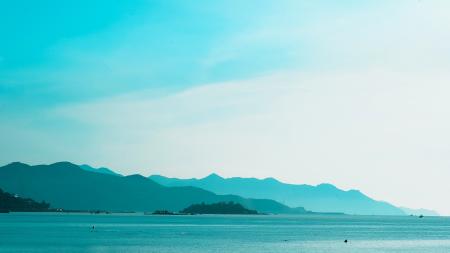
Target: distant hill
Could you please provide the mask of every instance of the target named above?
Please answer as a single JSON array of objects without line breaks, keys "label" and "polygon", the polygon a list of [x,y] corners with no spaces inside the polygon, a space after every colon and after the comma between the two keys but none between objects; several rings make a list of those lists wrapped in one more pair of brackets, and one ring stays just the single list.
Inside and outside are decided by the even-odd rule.
[{"label": "distant hill", "polygon": [[27,198],[23,198],[19,196],[11,194],[0,189],[0,212],[30,212],[49,211],[49,204],[43,201],[39,203],[31,199]]},{"label": "distant hill", "polygon": [[41,201],[49,201],[53,208],[60,208],[74,210],[98,210],[121,211],[148,211],[161,210],[178,211],[192,204],[204,202],[209,203],[234,201],[241,204],[247,208],[266,213],[301,213],[306,211],[302,208],[293,209],[272,200],[244,198],[234,195],[218,195],[203,189],[192,187],[166,187],[140,175],[134,175],[121,177],[87,171],[74,164],[67,162],[61,162],[49,165],[42,165],[32,166],[17,162],[0,167],[0,188],[11,193]]},{"label": "distant hill", "polygon": [[122,175],[117,173],[109,169],[104,167],[96,168],[95,168],[88,165],[84,164],[83,165],[79,165],[80,168],[87,171],[101,173],[110,175],[119,176],[124,176]]},{"label": "distant hill", "polygon": [[402,207],[400,208],[408,215],[416,215],[433,216],[439,216],[439,212],[438,214],[436,211],[425,209],[414,209]]},{"label": "distant hill", "polygon": [[343,191],[330,184],[321,184],[316,186],[288,184],[284,183],[272,178],[263,179],[234,177],[225,179],[216,174],[212,174],[202,179],[184,179],[170,178],[158,175],[148,177],[156,182],[166,186],[189,186],[198,187],[219,194],[234,194],[249,198],[259,198],[272,199],[292,207],[301,206],[308,210],[316,212],[340,212],[348,214],[371,215],[405,215],[404,211],[388,203],[374,200],[356,190]]},{"label": "distant hill", "polygon": [[208,204],[202,203],[198,204],[194,204],[180,211],[180,213],[191,214],[257,214],[257,211],[247,209],[240,204],[239,203],[229,202],[220,202],[218,203],[214,203]]}]

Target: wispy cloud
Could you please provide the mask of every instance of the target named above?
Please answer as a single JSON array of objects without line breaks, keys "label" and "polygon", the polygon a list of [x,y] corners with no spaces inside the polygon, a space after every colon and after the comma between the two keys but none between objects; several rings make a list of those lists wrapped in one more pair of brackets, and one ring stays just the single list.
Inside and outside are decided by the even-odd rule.
[{"label": "wispy cloud", "polygon": [[[10,96],[7,104],[2,104],[1,145],[10,147],[7,159],[41,162],[63,159],[121,169],[125,173],[137,170],[145,175],[155,172],[176,176],[201,176],[213,170],[227,176],[273,176],[292,182],[310,183],[333,182],[344,188],[359,188],[373,196],[406,206],[435,208],[442,213],[450,213],[450,205],[441,201],[449,190],[444,179],[448,177],[449,119],[448,89],[450,57],[447,45],[450,40],[449,18],[446,11],[450,5],[445,1],[375,1],[364,4],[336,6],[327,1],[310,3],[287,1],[282,4],[261,6],[251,17],[225,9],[206,6],[188,8],[190,15],[168,21],[157,15],[148,20],[144,16],[126,21],[100,33],[62,42],[52,48],[52,61],[39,67],[3,74],[0,79],[7,89],[18,87],[33,100],[46,100],[43,106],[30,107],[26,100]],[[406,176],[402,183],[403,191],[398,191],[398,178]],[[205,23],[205,18],[216,22]]]},{"label": "wispy cloud", "polygon": [[[449,113],[446,96],[450,91],[446,84],[450,76],[440,73],[429,73],[411,76],[408,72],[398,73],[377,70],[361,72],[301,73],[291,72],[245,81],[208,85],[162,98],[148,99],[140,93],[98,102],[67,107],[57,112],[62,116],[89,125],[96,130],[92,137],[94,146],[86,148],[87,156],[108,157],[103,163],[139,168],[142,173],[162,171],[166,174],[181,176],[204,175],[214,170],[225,175],[258,176],[263,177],[273,175],[275,170],[277,175],[287,181],[317,183],[325,181],[332,182],[346,188],[355,187],[360,188],[376,196],[414,206],[428,202],[428,193],[415,190],[413,186],[426,179],[436,183],[427,187],[438,189],[443,186],[442,175],[449,164],[445,157],[450,137],[446,130],[450,125],[450,121],[441,116]],[[412,186],[408,191],[392,192],[398,182],[398,177],[409,174],[405,187]],[[427,167],[428,174],[410,175],[412,171],[419,171]],[[445,210],[445,205],[432,204],[441,210]],[[384,181],[385,188],[379,188],[379,181]]]}]

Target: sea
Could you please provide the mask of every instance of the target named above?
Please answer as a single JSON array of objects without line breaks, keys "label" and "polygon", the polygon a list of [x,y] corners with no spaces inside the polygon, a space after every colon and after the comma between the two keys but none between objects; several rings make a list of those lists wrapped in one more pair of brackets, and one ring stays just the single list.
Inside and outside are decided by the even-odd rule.
[{"label": "sea", "polygon": [[0,253],[12,253],[16,252],[75,253],[85,252],[94,253],[118,252],[193,253],[218,253],[222,252],[245,253],[283,252],[310,253],[350,253],[354,252],[369,253],[387,252],[398,253],[402,252],[409,253],[419,252],[434,253],[450,253],[450,218],[444,217],[391,216],[314,215],[213,215],[167,216],[146,215],[137,213],[130,214],[10,213],[0,215]]}]

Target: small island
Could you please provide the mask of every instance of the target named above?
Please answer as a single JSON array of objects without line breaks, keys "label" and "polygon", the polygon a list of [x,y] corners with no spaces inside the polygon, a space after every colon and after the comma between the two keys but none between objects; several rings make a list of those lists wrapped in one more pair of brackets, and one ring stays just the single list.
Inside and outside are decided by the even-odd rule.
[{"label": "small island", "polygon": [[[177,215],[179,214],[166,210],[155,210],[155,211],[150,214],[152,215]],[[150,213],[143,213],[147,215],[148,214]]]},{"label": "small island", "polygon": [[198,204],[194,204],[180,211],[180,213],[187,214],[244,214],[248,215],[255,214],[259,213],[255,210],[246,209],[245,207],[240,204],[230,201],[232,202],[221,202],[209,204],[202,203]]},{"label": "small island", "polygon": [[37,202],[29,198],[22,198],[17,195],[14,195],[10,193],[5,192],[0,188],[0,213],[19,212],[43,212],[50,211],[50,204],[43,201],[41,202]]}]

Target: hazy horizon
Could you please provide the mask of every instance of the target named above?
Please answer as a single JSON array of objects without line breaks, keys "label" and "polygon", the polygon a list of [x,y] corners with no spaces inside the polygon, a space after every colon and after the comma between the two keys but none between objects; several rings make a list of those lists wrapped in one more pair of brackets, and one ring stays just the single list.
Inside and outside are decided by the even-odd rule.
[{"label": "hazy horizon", "polygon": [[[278,178],[272,177],[256,177],[252,176],[244,177],[236,175],[237,176],[225,176],[221,175],[216,172],[212,171],[208,174],[200,176],[194,177],[185,177],[169,176],[162,174],[154,173],[156,174],[142,174],[131,171],[126,174],[121,174],[119,169],[117,170],[102,166],[92,166],[88,164],[79,164],[73,163],[69,161],[59,161],[54,163],[66,162],[74,164],[80,166],[88,166],[96,170],[101,169],[105,169],[109,170],[114,173],[117,173],[122,176],[127,176],[140,175],[152,179],[151,176],[160,176],[175,179],[187,180],[192,179],[200,180],[205,179],[211,176],[216,176],[220,178],[225,180],[238,178],[243,179],[252,179],[263,180],[272,179],[277,181],[283,184],[300,185],[307,185],[316,187],[322,185],[331,185],[336,188],[340,190],[349,191],[360,191],[359,189],[353,188],[344,189],[329,182],[323,182],[315,184],[310,184],[302,182],[290,182],[282,180]],[[413,208],[397,205],[394,203],[389,203],[390,204],[394,204],[395,207],[402,209],[422,210],[435,212],[440,215],[444,215],[433,210],[425,207],[419,207]],[[375,200],[388,203],[384,199],[377,199],[367,195],[365,192],[361,192],[366,196]],[[50,165],[55,163],[30,164],[24,163],[30,166],[45,165]],[[18,162],[23,163],[19,161],[12,162],[13,163]],[[240,196],[240,194],[235,194]]]},{"label": "hazy horizon", "polygon": [[33,164],[67,161],[99,167],[106,167],[123,174],[161,175],[182,178],[203,177],[214,172],[225,177],[272,177],[287,183],[316,185],[329,182],[342,189],[357,189],[375,199],[406,207],[431,209],[450,216],[450,203],[445,200],[449,191],[450,111],[450,49],[449,2],[441,0],[419,1],[412,0],[390,1],[213,1],[149,1],[139,0],[116,3],[104,0],[67,2],[47,1],[0,3],[0,30],[6,39],[0,40],[0,164],[17,161]]}]

